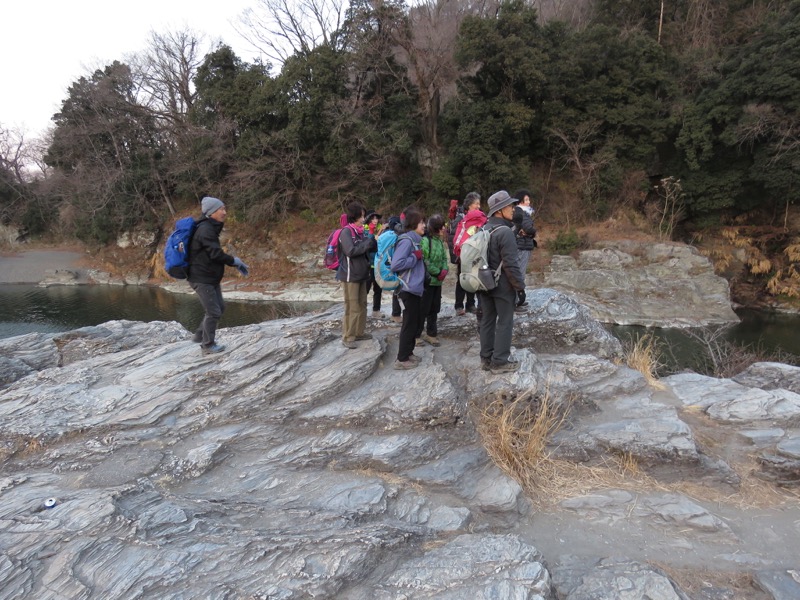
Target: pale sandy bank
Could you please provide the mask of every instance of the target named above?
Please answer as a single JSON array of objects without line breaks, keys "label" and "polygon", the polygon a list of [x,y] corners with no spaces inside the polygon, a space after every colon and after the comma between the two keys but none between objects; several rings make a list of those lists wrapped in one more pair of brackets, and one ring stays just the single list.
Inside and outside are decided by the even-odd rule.
[{"label": "pale sandy bank", "polygon": [[81,264],[85,255],[79,252],[62,250],[31,250],[22,252],[8,252],[0,254],[0,283],[38,283],[44,279],[47,271],[62,270],[85,271]]}]

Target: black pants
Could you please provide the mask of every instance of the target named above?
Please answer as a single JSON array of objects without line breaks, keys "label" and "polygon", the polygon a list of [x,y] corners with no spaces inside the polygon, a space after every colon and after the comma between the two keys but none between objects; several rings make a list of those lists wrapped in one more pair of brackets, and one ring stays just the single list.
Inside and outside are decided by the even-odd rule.
[{"label": "black pants", "polygon": [[420,312],[420,317],[416,337],[420,337],[424,328],[429,336],[437,337],[438,329],[437,325],[438,315],[441,309],[441,300],[442,290],[441,286],[430,286],[424,290],[421,301]]},{"label": "black pants", "polygon": [[[455,294],[455,308],[460,309],[465,308],[470,309],[475,307],[475,294],[470,292],[466,292],[460,285],[461,264],[459,260],[457,264],[457,272]],[[466,305],[465,302],[465,296],[466,298]]]},{"label": "black pants", "polygon": [[399,336],[399,344],[397,360],[403,362],[407,361],[415,348],[415,344],[416,332],[419,326],[421,319],[421,297],[404,291],[399,293],[399,298],[404,306],[403,311],[403,320]]},{"label": "black pants", "polygon": [[212,346],[215,342],[215,334],[219,320],[224,312],[225,308],[220,284],[190,283],[191,286],[197,294],[205,311],[205,315],[196,332],[197,337],[202,335],[202,344],[205,346]]},{"label": "black pants", "polygon": [[370,278],[368,284],[368,293],[371,288],[373,295],[373,299],[372,308],[373,312],[379,312],[381,308],[381,297],[383,289],[377,284],[374,274],[374,268],[370,268]]},{"label": "black pants", "polygon": [[392,294],[392,310],[391,314],[393,317],[397,317],[401,316],[402,310],[398,298],[399,291],[395,290]]}]

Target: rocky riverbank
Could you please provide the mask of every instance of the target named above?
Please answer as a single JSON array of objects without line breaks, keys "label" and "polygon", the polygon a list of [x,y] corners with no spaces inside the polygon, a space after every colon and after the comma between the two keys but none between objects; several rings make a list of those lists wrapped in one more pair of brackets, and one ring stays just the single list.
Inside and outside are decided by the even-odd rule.
[{"label": "rocky riverbank", "polygon": [[[0,570],[4,598],[324,598],[351,599],[500,598],[580,600],[603,598],[787,600],[800,597],[800,511],[796,497],[800,470],[800,369],[776,364],[759,364],[730,381],[689,374],[676,375],[655,386],[619,361],[620,345],[578,302],[552,289],[532,292],[529,313],[518,316],[514,351],[522,363],[520,372],[500,377],[480,370],[473,318],[446,316],[441,321],[441,347],[420,347],[421,367],[406,374],[390,369],[397,348],[396,331],[376,321],[370,325],[373,338],[346,352],[339,343],[341,308],[309,316],[221,330],[224,354],[205,357],[178,324],[115,322],[58,335],[33,334],[0,341]],[[498,414],[540,413],[544,405],[564,420],[553,428],[532,479],[522,478],[497,451]],[[523,451],[510,445],[511,458]]]},{"label": "rocky riverbank", "polygon": [[[683,244],[619,241],[603,243],[600,247],[580,252],[575,256],[553,256],[545,272],[528,274],[529,288],[546,287],[568,293],[589,308],[595,318],[604,323],[666,327],[693,327],[737,322],[738,318],[731,308],[729,286],[725,279],[715,275],[710,262],[693,248]],[[241,278],[232,273],[222,282],[226,298],[233,300],[271,300],[309,302],[338,302],[342,300],[341,290],[332,273],[322,268],[315,248],[298,246],[288,258],[296,267],[292,282],[268,281],[255,268],[250,279]],[[66,285],[88,283],[119,285],[157,285],[175,293],[192,293],[186,282],[164,279],[152,279],[149,272],[133,271],[124,275],[112,275],[99,269],[82,267],[70,253],[60,258],[68,264],[43,269],[44,260],[53,260],[48,254],[24,253],[15,258],[0,257],[0,270],[28,278],[28,282],[44,285]],[[443,288],[444,305],[453,305],[455,277],[448,277]]]}]

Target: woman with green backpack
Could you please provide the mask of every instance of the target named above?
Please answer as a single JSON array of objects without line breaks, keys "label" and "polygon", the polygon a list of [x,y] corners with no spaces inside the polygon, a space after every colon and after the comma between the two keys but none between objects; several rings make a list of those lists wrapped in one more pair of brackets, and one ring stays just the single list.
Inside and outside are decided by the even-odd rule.
[{"label": "woman with green backpack", "polygon": [[435,214],[429,218],[425,234],[422,238],[421,245],[423,259],[426,269],[426,278],[424,290],[421,302],[420,317],[416,334],[417,339],[428,343],[434,346],[439,346],[437,323],[441,307],[442,285],[448,273],[448,251],[442,238],[444,226],[444,220],[441,215]]}]

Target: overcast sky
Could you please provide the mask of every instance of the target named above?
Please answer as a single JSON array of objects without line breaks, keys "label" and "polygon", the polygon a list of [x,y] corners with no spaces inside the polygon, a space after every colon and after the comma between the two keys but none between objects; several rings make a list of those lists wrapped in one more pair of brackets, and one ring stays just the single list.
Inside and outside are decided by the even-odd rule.
[{"label": "overcast sky", "polygon": [[71,83],[92,69],[123,59],[125,55],[145,50],[151,30],[160,33],[188,28],[211,39],[219,39],[231,46],[240,58],[249,62],[254,59],[250,46],[236,33],[231,24],[245,9],[254,5],[254,0],[226,0],[215,2],[200,0],[138,0],[129,4],[95,0],[13,0],[3,5],[0,63],[0,124],[7,128],[20,127],[28,131],[28,137],[37,135],[51,125],[50,118],[59,108]]}]

